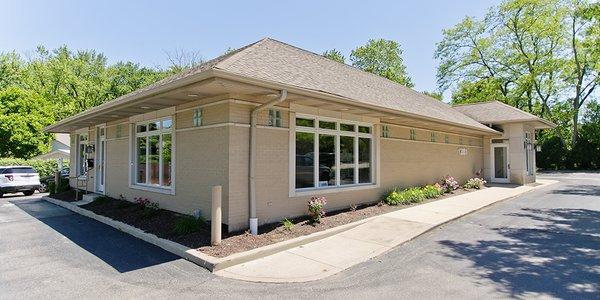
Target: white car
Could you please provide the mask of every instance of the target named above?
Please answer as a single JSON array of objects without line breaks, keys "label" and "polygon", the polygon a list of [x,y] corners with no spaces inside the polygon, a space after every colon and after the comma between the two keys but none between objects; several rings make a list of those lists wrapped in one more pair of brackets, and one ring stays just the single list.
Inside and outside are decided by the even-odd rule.
[{"label": "white car", "polygon": [[31,195],[40,188],[40,181],[39,175],[35,169],[30,166],[0,166],[0,197],[7,193],[12,193],[23,192],[27,196]]}]

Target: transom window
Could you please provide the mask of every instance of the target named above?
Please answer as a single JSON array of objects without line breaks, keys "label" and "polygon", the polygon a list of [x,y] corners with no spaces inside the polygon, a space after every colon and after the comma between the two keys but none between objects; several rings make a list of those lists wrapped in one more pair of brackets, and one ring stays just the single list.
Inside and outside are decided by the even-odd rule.
[{"label": "transom window", "polygon": [[373,182],[372,161],[372,153],[373,149],[372,140],[372,125],[360,124],[356,122],[342,121],[311,116],[298,116],[295,120],[296,127],[295,134],[295,186],[296,190],[348,186],[362,184],[368,184]]},{"label": "transom window", "polygon": [[414,129],[410,129],[410,140],[416,140],[416,130]]},{"label": "transom window", "polygon": [[193,119],[193,126],[196,127],[202,126],[203,124],[202,120],[203,112],[202,108],[198,108],[194,110]]},{"label": "transom window", "polygon": [[135,184],[161,187],[171,187],[172,183],[172,173],[173,169],[172,160],[172,139],[173,125],[171,117],[157,120],[143,122],[136,124],[135,133]]}]

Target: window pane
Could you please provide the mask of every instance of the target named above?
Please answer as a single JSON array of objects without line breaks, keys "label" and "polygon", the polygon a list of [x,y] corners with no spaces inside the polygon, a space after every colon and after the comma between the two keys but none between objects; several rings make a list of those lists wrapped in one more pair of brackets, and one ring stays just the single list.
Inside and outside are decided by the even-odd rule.
[{"label": "window pane", "polygon": [[328,129],[335,130],[336,128],[336,123],[334,122],[323,121],[319,121],[319,127],[323,129]]},{"label": "window pane", "polygon": [[145,125],[137,125],[137,127],[136,132],[140,133],[142,132],[146,132],[147,130],[147,126]]},{"label": "window pane", "polygon": [[148,124],[148,131],[153,131],[158,129],[160,124],[159,124],[160,122],[158,121],[154,121],[156,122],[152,122]]},{"label": "window pane", "polygon": [[359,138],[359,183],[371,183],[371,139],[367,138]]},{"label": "window pane", "polygon": [[354,137],[344,136],[340,136],[340,183],[341,185],[354,183]]},{"label": "window pane", "polygon": [[326,186],[335,186],[336,173],[335,163],[336,165],[335,150],[335,136],[331,135],[320,135],[319,138],[319,187]]},{"label": "window pane", "polygon": [[170,119],[166,119],[162,121],[162,128],[165,129],[170,129],[172,126],[172,120]]},{"label": "window pane", "polygon": [[371,133],[371,127],[363,126],[359,126],[359,128],[358,129],[360,133]]},{"label": "window pane", "polygon": [[310,133],[296,132],[296,188],[301,188],[314,187],[314,134]]},{"label": "window pane", "polygon": [[149,154],[148,161],[149,167],[148,184],[154,184],[159,185],[159,135],[154,136],[149,136],[148,139]]},{"label": "window pane", "polygon": [[202,125],[202,109],[195,109],[193,117],[193,125],[196,127],[198,127]]},{"label": "window pane", "polygon": [[172,147],[171,134],[163,134],[162,137],[162,186],[171,186],[171,182],[172,158],[171,149]]},{"label": "window pane", "polygon": [[137,174],[136,179],[137,183],[146,183],[146,149],[147,147],[146,142],[146,137],[138,137],[137,140]]},{"label": "window pane", "polygon": [[310,127],[314,127],[314,120],[310,119],[298,118],[296,118],[296,126]]},{"label": "window pane", "polygon": [[345,124],[341,123],[340,126],[340,130],[345,131],[349,131],[354,132],[355,130],[355,125],[351,124]]}]

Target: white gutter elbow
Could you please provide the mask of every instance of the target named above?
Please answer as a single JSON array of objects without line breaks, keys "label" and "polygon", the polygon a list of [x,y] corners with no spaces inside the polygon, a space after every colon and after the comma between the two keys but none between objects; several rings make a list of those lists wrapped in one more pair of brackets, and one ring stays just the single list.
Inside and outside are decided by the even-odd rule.
[{"label": "white gutter elbow", "polygon": [[256,187],[255,180],[256,158],[256,147],[257,149],[256,140],[257,116],[260,111],[273,107],[273,106],[286,100],[287,96],[287,90],[281,90],[279,97],[261,105],[252,110],[250,118],[250,139],[249,160],[250,158],[249,167],[249,224],[251,235],[257,235],[258,231],[258,222],[256,204]]}]

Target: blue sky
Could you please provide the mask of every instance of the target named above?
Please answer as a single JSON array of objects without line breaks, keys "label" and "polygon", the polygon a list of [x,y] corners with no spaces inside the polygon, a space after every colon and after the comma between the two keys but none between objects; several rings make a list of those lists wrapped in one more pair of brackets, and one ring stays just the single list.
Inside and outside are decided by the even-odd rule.
[{"label": "blue sky", "polygon": [[54,1],[0,0],[0,6],[3,12],[0,21],[0,52],[15,50],[20,53],[31,53],[37,45],[55,48],[64,44],[73,49],[95,49],[105,54],[111,62],[127,60],[150,66],[168,66],[165,52],[180,49],[199,52],[205,60],[221,54],[228,48],[237,48],[265,37],[271,37],[317,53],[333,48],[339,49],[348,57],[351,50],[371,38],[383,38],[399,41],[404,51],[405,64],[417,90],[434,90],[437,63],[433,57],[435,45],[441,38],[442,29],[451,27],[465,16],[483,16],[490,6],[495,5],[498,1],[487,0],[421,1],[181,1]]}]

